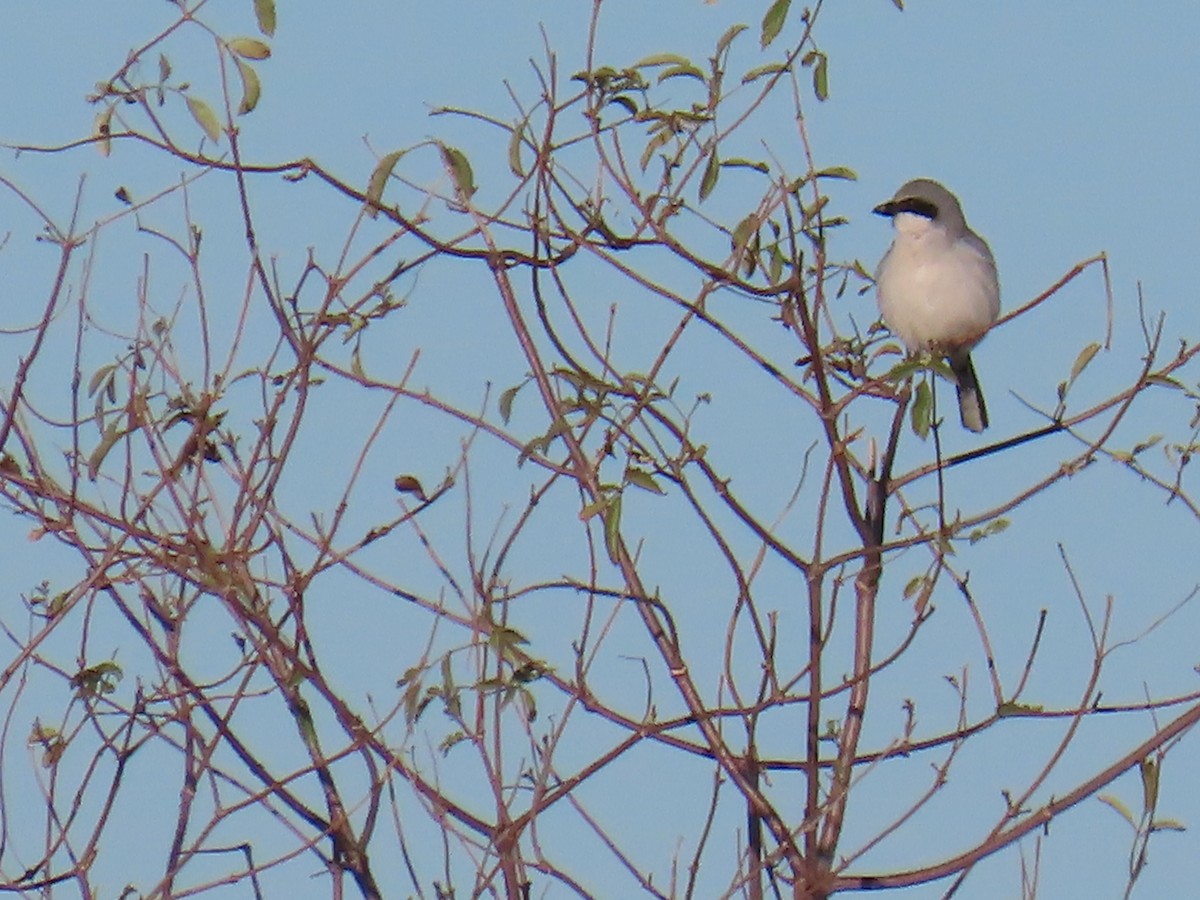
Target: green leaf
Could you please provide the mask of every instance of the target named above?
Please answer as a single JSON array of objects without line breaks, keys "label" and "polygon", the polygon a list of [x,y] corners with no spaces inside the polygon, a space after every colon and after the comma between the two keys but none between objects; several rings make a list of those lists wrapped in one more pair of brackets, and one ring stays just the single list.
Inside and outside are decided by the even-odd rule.
[{"label": "green leaf", "polygon": [[616,494],[611,499],[604,512],[604,534],[606,550],[611,561],[615,564],[619,564],[620,556],[620,522],[622,502],[621,494]]},{"label": "green leaf", "polygon": [[258,104],[261,94],[261,82],[254,68],[240,58],[234,57],[241,78],[243,89],[243,94],[238,110],[238,115],[244,115],[252,111]]},{"label": "green leaf", "polygon": [[414,678],[408,682],[403,693],[402,700],[405,711],[405,720],[408,725],[415,724],[424,708],[422,701],[423,687],[420,678]]},{"label": "green leaf", "polygon": [[465,201],[474,195],[477,189],[474,180],[473,172],[469,161],[463,152],[446,144],[439,144],[444,163],[450,172],[456,188],[460,195]]},{"label": "green leaf", "polygon": [[597,515],[602,513],[607,505],[607,498],[601,496],[601,498],[586,505],[582,508],[578,516],[581,521],[585,521]]},{"label": "green leaf", "polygon": [[1155,384],[1179,390],[1188,390],[1183,384],[1177,380],[1168,376],[1152,374],[1147,376],[1145,380],[1149,384]]},{"label": "green leaf", "polygon": [[1135,820],[1130,810],[1115,796],[1108,794],[1099,794],[1097,799],[1109,806],[1126,820],[1130,826],[1136,829],[1137,825]]},{"label": "green leaf", "polygon": [[1147,758],[1140,761],[1139,766],[1143,790],[1143,813],[1150,813],[1156,808],[1159,790],[1159,767],[1153,759]]},{"label": "green leaf", "polygon": [[776,62],[762,65],[747,71],[743,76],[742,83],[747,84],[767,75],[777,74],[788,70],[788,66],[783,63]]},{"label": "green leaf", "polygon": [[[887,380],[899,382],[904,380],[916,373],[924,371],[933,371],[952,382],[954,378],[953,372],[944,361],[926,355],[924,356],[907,356],[890,369],[885,376]],[[890,342],[884,345],[884,349],[901,353],[898,343]]]},{"label": "green leaf", "polygon": [[80,697],[91,697],[114,692],[123,675],[123,671],[119,665],[111,661],[107,661],[79,670],[70,680],[71,686],[75,688]]},{"label": "green leaf", "polygon": [[196,122],[204,131],[211,141],[218,144],[221,134],[221,129],[219,121],[213,109],[204,101],[188,94],[186,101],[189,111]]},{"label": "green leaf", "polygon": [[512,129],[508,147],[508,162],[510,170],[516,177],[522,178],[525,174],[521,161],[520,150],[524,134],[529,120],[527,115],[519,124],[515,125]]},{"label": "green leaf", "polygon": [[255,13],[259,29],[264,35],[273,36],[276,26],[276,12],[274,0],[254,0]]},{"label": "green leaf", "polygon": [[816,218],[825,207],[830,202],[830,198],[822,193],[812,205],[802,205],[802,211],[806,219],[811,221]]},{"label": "green leaf", "polygon": [[768,265],[767,272],[770,283],[779,284],[782,279],[782,273],[787,262],[787,260],[777,242],[770,247],[768,255]]},{"label": "green leaf", "polygon": [[255,60],[262,60],[270,58],[271,50],[267,44],[254,38],[244,37],[239,37],[228,40],[227,47],[239,57]]},{"label": "green leaf", "polygon": [[91,396],[95,395],[103,383],[107,387],[115,376],[117,365],[113,363],[104,365],[97,369],[89,381],[87,389],[87,395]]},{"label": "green leaf", "polygon": [[106,428],[98,445],[89,456],[87,465],[90,480],[95,481],[100,467],[104,459],[115,444],[123,437],[124,433],[115,421]]},{"label": "green leaf", "polygon": [[754,214],[750,214],[741,220],[734,230],[732,236],[733,245],[735,250],[739,250],[745,247],[753,236],[757,233],[758,227],[758,219]]},{"label": "green leaf", "polygon": [[625,481],[646,491],[660,495],[665,495],[666,491],[659,485],[649,473],[642,469],[630,466],[625,473]]},{"label": "green leaf", "polygon": [[396,687],[398,688],[410,683],[420,675],[422,674],[423,670],[420,666],[413,666],[406,669],[396,683]]},{"label": "green leaf", "polygon": [[303,699],[296,695],[293,703],[289,704],[301,739],[310,749],[315,749],[318,740],[315,725],[312,716],[311,710]]},{"label": "green leaf", "polygon": [[993,535],[1001,533],[1009,527],[1011,523],[1008,519],[1001,517],[990,521],[984,527],[972,530],[968,535],[968,543],[975,544]]},{"label": "green leaf", "polygon": [[739,23],[732,26],[726,31],[718,41],[716,45],[716,55],[719,56],[729,47],[733,40],[743,32],[748,29],[748,25]]},{"label": "green leaf", "polygon": [[786,20],[790,6],[792,0],[774,0],[764,17],[761,24],[760,45],[764,49],[772,43],[781,31]]},{"label": "green leaf", "polygon": [[648,141],[639,161],[641,170],[644,172],[655,152],[665,145],[671,139],[672,135],[670,130],[666,128],[660,128],[656,134]]},{"label": "green leaf", "polygon": [[370,216],[375,217],[381,205],[382,196],[387,182],[396,164],[405,154],[408,150],[398,150],[389,153],[382,157],[370,176],[366,193]]},{"label": "green leaf", "polygon": [[1174,819],[1154,819],[1150,826],[1150,831],[1173,831],[1182,832],[1187,830],[1186,825],[1179,821]]},{"label": "green leaf", "polygon": [[668,66],[694,67],[690,61],[685,57],[671,53],[660,53],[651,55],[646,57],[634,64],[633,68]]},{"label": "green leaf", "polygon": [[438,748],[445,759],[453,748],[467,739],[466,734],[460,730],[449,734],[439,742]]},{"label": "green leaf", "polygon": [[1077,356],[1071,368],[1070,382],[1074,382],[1101,349],[1101,344],[1094,342],[1084,347]]},{"label": "green leaf", "polygon": [[704,72],[695,66],[690,64],[673,66],[665,70],[658,76],[657,83],[661,84],[668,79],[678,77],[689,77],[694,78],[703,82],[705,78]]},{"label": "green leaf", "polygon": [[606,393],[610,386],[604,381],[596,378],[584,371],[576,371],[557,366],[551,373],[557,378],[564,380],[578,390],[589,390],[598,393]]},{"label": "green leaf", "polygon": [[715,146],[710,155],[701,180],[699,191],[699,198],[702,202],[711,194],[717,183],[720,170],[720,161]]},{"label": "green leaf", "polygon": [[160,53],[158,62],[159,78],[160,83],[165,82],[169,79],[172,71],[169,60],[166,55]]},{"label": "green leaf", "polygon": [[767,163],[760,161],[754,161],[741,158],[729,158],[721,161],[721,166],[727,168],[749,168],[757,171],[763,174],[768,174],[770,170]]},{"label": "green leaf", "polygon": [[488,645],[495,649],[504,659],[512,659],[518,647],[528,645],[529,641],[522,633],[508,626],[496,625],[488,635],[487,641]]},{"label": "green leaf", "polygon": [[1136,456],[1153,447],[1162,441],[1164,435],[1157,433],[1150,436],[1134,445],[1130,452],[1130,456]]},{"label": "green leaf", "polygon": [[927,380],[922,380],[917,384],[911,412],[911,422],[914,433],[923,440],[927,438],[932,424],[932,391]]},{"label": "green leaf", "polygon": [[935,585],[934,579],[924,576],[917,576],[906,586],[905,599],[914,601],[914,611],[917,616],[923,616],[927,610]]},{"label": "green leaf", "polygon": [[1045,708],[1039,705],[1014,703],[1016,702],[1007,701],[1001,703],[997,709],[997,716],[1001,718],[1008,717],[1025,715],[1031,713],[1041,713]]},{"label": "green leaf", "polygon": [[802,65],[813,68],[813,87],[818,100],[823,101],[828,100],[828,58],[822,51],[812,50],[802,60]]},{"label": "green leaf", "polygon": [[637,116],[639,112],[636,102],[625,94],[613,96],[607,103],[618,105],[625,109],[631,116]]},{"label": "green leaf", "polygon": [[547,451],[551,439],[544,435],[532,439],[524,445],[518,455],[517,462],[518,469],[523,466],[524,462],[536,453],[543,454]]},{"label": "green leaf", "polygon": [[519,687],[516,694],[520,702],[522,712],[527,723],[531,723],[535,721],[538,715],[536,701],[532,692],[523,687]]},{"label": "green leaf", "polygon": [[524,384],[524,381],[522,383],[509,388],[502,392],[498,401],[499,412],[504,423],[507,425],[510,421],[513,403],[517,394]]},{"label": "green leaf", "polygon": [[816,95],[820,101],[824,101],[828,99],[829,94],[828,77],[828,57],[822,54],[813,74],[813,84]]},{"label": "green leaf", "polygon": [[820,178],[829,178],[853,181],[857,181],[857,175],[855,171],[847,167],[841,166],[835,166],[820,170],[815,173],[815,177]]},{"label": "green leaf", "polygon": [[748,278],[758,271],[760,263],[759,257],[762,251],[762,241],[761,232],[755,231],[751,235],[745,248],[741,252],[741,266],[744,276]]}]

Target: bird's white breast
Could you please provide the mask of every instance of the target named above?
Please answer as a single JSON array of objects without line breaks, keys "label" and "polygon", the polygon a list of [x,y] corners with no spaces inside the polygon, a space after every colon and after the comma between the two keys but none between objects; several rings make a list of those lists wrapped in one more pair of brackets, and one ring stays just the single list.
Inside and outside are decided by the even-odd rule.
[{"label": "bird's white breast", "polygon": [[999,315],[999,289],[995,265],[986,243],[969,231],[958,239],[951,238],[945,230],[927,218],[901,212],[894,217],[896,235],[892,245],[880,264],[876,279],[880,311],[889,328],[913,351],[968,349],[980,340]]}]

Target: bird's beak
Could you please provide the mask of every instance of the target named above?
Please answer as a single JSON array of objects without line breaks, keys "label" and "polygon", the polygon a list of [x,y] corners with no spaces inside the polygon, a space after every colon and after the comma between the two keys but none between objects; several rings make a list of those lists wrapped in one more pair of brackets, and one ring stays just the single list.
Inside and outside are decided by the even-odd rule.
[{"label": "bird's beak", "polygon": [[873,213],[881,216],[890,217],[894,216],[899,211],[897,203],[894,199],[880,204],[873,209]]}]

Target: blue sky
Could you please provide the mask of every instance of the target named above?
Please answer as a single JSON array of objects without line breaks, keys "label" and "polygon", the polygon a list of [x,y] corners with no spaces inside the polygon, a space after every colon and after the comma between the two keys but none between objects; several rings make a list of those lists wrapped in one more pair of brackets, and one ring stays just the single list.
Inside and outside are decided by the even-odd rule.
[{"label": "blue sky", "polygon": [[[1112,276],[1116,339],[1090,366],[1070,396],[1079,409],[1119,389],[1140,367],[1139,287],[1149,316],[1165,313],[1166,346],[1200,331],[1194,271],[1200,198],[1200,7],[1179,1],[1136,7],[1109,2],[910,3],[902,14],[887,0],[862,0],[823,8],[816,39],[830,60],[830,100],[805,99],[806,126],[820,164],[850,166],[860,178],[831,189],[835,209],[850,220],[834,239],[835,255],[873,265],[889,243],[888,223],[869,211],[912,176],[935,176],[961,197],[969,222],[991,242],[1008,311],[1040,294],[1083,260],[1106,251]],[[378,154],[435,136],[470,152],[483,197],[500,196],[507,176],[503,138],[466,119],[428,114],[445,105],[516,118],[508,90],[532,103],[544,30],[564,77],[582,68],[590,5],[546,2],[401,4],[282,4],[260,108],[242,122],[248,151],[264,162],[307,156],[363,186]],[[1115,463],[1099,461],[1014,511],[1006,534],[962,551],[958,562],[987,616],[1002,678],[1017,680],[1039,610],[1049,610],[1044,649],[1025,700],[1056,707],[1076,702],[1090,662],[1086,631],[1057,546],[1062,543],[1093,610],[1112,597],[1114,641],[1136,638],[1197,584],[1197,521]],[[82,99],[136,47],[175,19],[171,4],[58,4],[51,28],[44,3],[13,0],[0,15],[0,65],[8,85],[0,142],[51,145],[88,135],[95,110]],[[486,274],[444,266],[400,286],[411,295],[403,328],[369,339],[375,371],[397,377],[415,347],[423,350],[416,378],[470,408],[524,377],[524,359],[503,339]],[[782,391],[701,335],[679,355],[684,390],[714,397],[697,419],[715,459],[770,520],[793,487],[814,423],[789,412]],[[1026,404],[1049,410],[1080,349],[1105,337],[1105,286],[1093,267],[1033,312],[998,329],[975,352],[997,439],[1044,424]],[[949,787],[913,824],[863,862],[865,871],[928,862],[972,840],[994,819],[967,813],[1000,808],[995,772],[1010,772],[1012,788],[1041,765],[1062,730],[1014,721],[956,764]],[[624,66],[655,52],[703,58],[733,21],[748,22],[730,69],[758,66],[755,31],[766,4],[605,1],[596,62]],[[704,537],[680,516],[679,499],[645,496],[630,500],[629,525],[645,529],[645,572],[673,598],[696,659],[720,658],[725,626],[721,567],[694,554]],[[0,154],[0,174],[65,219],[84,173],[82,221],[119,214],[118,185],[139,199],[178,180],[186,169],[145,149],[123,146],[107,161],[87,147],[55,156]],[[381,597],[358,596],[354,582],[329,583],[313,611],[320,644],[351,696],[386,692],[405,665],[397,634],[410,624]],[[875,692],[880,740],[901,723],[900,703],[914,695],[929,733],[952,725],[957,711],[945,679],[967,664],[976,689],[986,682],[978,652],[956,652],[974,633],[959,597],[944,581],[921,646]],[[1119,818],[1093,798],[1054,823],[1042,852],[1042,896],[1118,896],[1128,841]],[[351,465],[382,403],[332,390],[316,399],[304,446],[314,462],[292,470],[280,491],[292,514],[334,510],[345,482],[323,477]],[[315,184],[255,183],[269,252],[294,273],[311,245],[332,258],[359,211]],[[1103,679],[1106,702],[1130,702],[1194,690],[1198,612],[1190,606],[1140,642],[1113,654]],[[5,382],[27,344],[15,334],[40,311],[53,253],[33,243],[30,213],[5,189],[0,205],[0,326]],[[362,524],[396,514],[393,495],[371,488],[406,470],[437,483],[463,435],[426,411],[410,410],[386,429],[355,501]],[[103,233],[91,301],[112,328],[130,327],[143,253],[153,257],[152,302],[167,310],[187,295],[184,275],[156,243],[126,226]],[[695,822],[707,771],[652,748],[635,754],[582,794],[600,815],[620,821],[631,796]],[[986,509],[1081,451],[1081,445],[1064,434],[948,473],[951,507]],[[599,322],[617,304],[617,353],[631,370],[646,363],[678,316],[615,284],[584,278],[575,286]],[[1040,797],[1061,793],[1152,732],[1148,715],[1092,720]],[[27,541],[30,523],[4,515],[2,621],[19,633],[26,627],[19,597],[62,560],[51,547]],[[1200,880],[1195,831],[1160,836],[1135,897],[1181,896]],[[511,568],[524,580],[556,576],[581,548],[556,532],[555,514],[572,521],[571,497],[555,497],[542,512],[544,544],[517,546]],[[929,759],[915,760],[893,782],[865,782],[848,839],[852,844],[929,782]],[[1116,434],[1126,448],[1159,431],[1186,441],[1194,406],[1165,390],[1148,397]],[[784,367],[798,354],[764,307],[721,299],[723,320]],[[517,614],[541,653],[560,661],[578,611],[563,612],[563,598],[534,598]],[[1167,759],[1160,814],[1200,823],[1200,791],[1187,766],[1197,747],[1192,735]],[[741,131],[747,152],[801,166],[797,131],[785,104]],[[894,558],[880,603],[878,641],[890,648],[912,619],[899,590],[928,560],[913,551]],[[482,538],[528,488],[486,476],[510,456],[483,449],[474,499]],[[185,29],[169,54],[197,93],[216,98],[210,43]],[[958,895],[986,900],[1018,896],[1018,863],[1011,852],[984,864]],[[364,555],[379,568],[412,566],[412,584],[436,593],[440,580],[411,535]],[[656,813],[628,825],[646,867],[675,851],[676,820]],[[708,210],[733,222],[760,183],[727,173]],[[252,31],[251,3],[207,3],[202,14],[226,35]],[[601,671],[614,695],[641,696],[640,670],[613,654]],[[205,176],[191,191],[199,217],[229,206],[231,183]],[[53,714],[63,695],[34,687],[20,696],[18,720]],[[461,502],[430,511],[427,527],[450,545],[464,515]],[[196,665],[229,629],[220,616],[199,617]],[[836,314],[864,326],[874,318],[873,297],[847,294]],[[614,740],[610,728],[586,722],[562,759],[587,760],[586,739]],[[613,647],[647,652],[630,615],[614,623]],[[594,858],[578,865],[586,884],[630,889]],[[158,811],[122,810],[129,829],[170,815],[173,799],[157,797]],[[115,621],[101,615],[118,653],[132,673],[139,660]],[[209,229],[215,261],[240,246],[241,233]],[[910,437],[901,452],[901,469],[926,461],[932,449]],[[64,399],[61,369],[39,368],[34,383]],[[780,757],[795,751],[786,722],[767,735]],[[1109,789],[1135,806],[1141,787],[1130,774]],[[796,587],[769,564],[762,581],[784,597]],[[179,228],[177,207],[148,211],[156,227]],[[666,679],[655,683],[663,716],[679,712]],[[63,634],[52,647],[67,667],[80,639]],[[946,428],[949,453],[977,445],[973,436]],[[7,734],[9,759],[25,755],[23,724]],[[532,395],[521,395],[515,412],[536,434]],[[349,402],[361,405],[353,436],[339,432]],[[436,158],[427,155],[407,172],[437,178]],[[780,598],[780,623],[800,629],[802,618]],[[988,691],[971,691],[971,712],[986,716]],[[215,268],[211,277],[236,295],[244,286]],[[784,520],[802,547],[806,516]],[[941,897],[945,883],[905,893],[909,897]],[[800,33],[795,10],[781,42]],[[211,660],[214,673],[231,650],[223,645]],[[170,754],[149,766],[171,772]],[[277,881],[279,892],[312,889]],[[561,836],[576,837],[564,813]]]}]

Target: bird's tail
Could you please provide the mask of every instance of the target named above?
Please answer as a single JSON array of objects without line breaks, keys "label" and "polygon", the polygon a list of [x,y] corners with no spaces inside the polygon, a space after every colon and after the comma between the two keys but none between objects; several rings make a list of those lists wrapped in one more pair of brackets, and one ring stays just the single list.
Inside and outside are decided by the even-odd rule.
[{"label": "bird's tail", "polygon": [[960,359],[950,358],[951,367],[957,379],[957,394],[961,420],[964,427],[973,432],[981,432],[988,427],[988,416],[986,406],[970,356],[966,355]]}]

